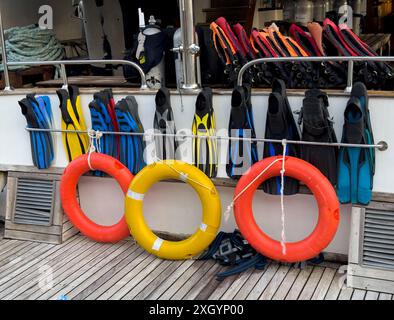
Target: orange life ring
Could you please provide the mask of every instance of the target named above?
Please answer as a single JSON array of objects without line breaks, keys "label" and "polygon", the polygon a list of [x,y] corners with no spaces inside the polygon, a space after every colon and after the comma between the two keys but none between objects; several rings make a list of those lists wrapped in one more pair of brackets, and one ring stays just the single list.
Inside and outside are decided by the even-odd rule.
[{"label": "orange life ring", "polygon": [[[61,202],[64,210],[69,219],[80,232],[89,238],[95,241],[105,243],[115,243],[127,238],[130,234],[126,221],[124,217],[116,224],[112,226],[100,226],[89,219],[83,212],[78,203],[76,193],[78,182],[81,176],[90,171],[88,160],[88,155],[84,155],[71,162],[65,171],[61,180],[60,189]],[[93,153],[90,160],[92,168],[109,174],[116,179],[125,195],[127,192],[130,184],[134,177],[125,166],[117,160],[105,154]]]},{"label": "orange life ring", "polygon": [[[285,175],[299,180],[305,183],[313,193],[317,201],[319,209],[319,217],[317,225],[313,232],[305,239],[298,242],[286,244],[287,251],[285,256],[283,253],[281,243],[271,238],[260,229],[255,220],[252,208],[252,200],[256,191],[263,182],[273,177],[279,176],[282,169],[282,161],[276,163],[236,200],[234,207],[235,216],[238,227],[245,238],[255,250],[267,257],[277,261],[292,263],[304,261],[314,258],[326,248],[331,242],[335,235],[339,225],[339,202],[335,191],[333,187],[326,177],[315,167],[303,160],[291,157],[286,157],[285,167],[286,171]],[[276,160],[283,157],[271,157],[263,160],[253,166],[241,179],[236,188],[234,199],[263,171]]]}]

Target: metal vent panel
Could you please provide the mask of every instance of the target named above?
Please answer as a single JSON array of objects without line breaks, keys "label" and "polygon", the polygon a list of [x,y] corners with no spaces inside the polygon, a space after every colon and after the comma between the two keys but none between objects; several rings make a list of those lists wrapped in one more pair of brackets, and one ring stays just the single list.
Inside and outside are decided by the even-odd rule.
[{"label": "metal vent panel", "polygon": [[362,254],[363,264],[367,266],[377,267],[387,269],[394,269],[394,212],[386,211],[382,211],[370,209],[366,209],[365,214],[363,233],[363,249]]},{"label": "metal vent panel", "polygon": [[17,185],[16,200],[15,204],[14,221],[15,224],[21,224],[45,226],[50,226],[52,223],[55,182],[48,180],[38,180],[23,178],[19,178]]}]

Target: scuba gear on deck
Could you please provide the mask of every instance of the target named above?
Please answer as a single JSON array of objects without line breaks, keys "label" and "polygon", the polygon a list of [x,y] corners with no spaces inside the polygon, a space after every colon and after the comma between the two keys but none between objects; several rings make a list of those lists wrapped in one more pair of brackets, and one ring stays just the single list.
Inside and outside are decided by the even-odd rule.
[{"label": "scuba gear on deck", "polygon": [[[336,135],[333,126],[333,121],[330,117],[328,109],[329,105],[327,94],[317,89],[314,89],[306,91],[304,102],[300,113],[299,124],[302,125],[302,140],[314,142],[337,143]],[[329,180],[334,187],[337,182],[337,170],[338,148],[334,147],[309,145],[302,145],[300,149],[301,160],[302,159],[310,163],[319,169]]]},{"label": "scuba gear on deck", "polygon": [[196,109],[193,121],[192,130],[192,134],[203,138],[193,138],[193,164],[206,174],[209,178],[216,178],[218,167],[218,151],[217,140],[208,138],[216,135],[216,125],[215,116],[212,99],[212,90],[209,88],[204,88],[197,97],[196,104]]},{"label": "scuba gear on deck", "polygon": [[[347,203],[368,205],[372,198],[373,180],[375,165],[375,155],[373,149],[359,148],[348,148],[342,147],[339,152],[337,193],[340,203]],[[348,103],[344,114],[345,118],[342,140],[343,143],[366,144],[374,144],[374,142],[369,113],[367,93],[365,86],[361,83],[356,83],[350,99]]]},{"label": "scuba gear on deck", "polygon": [[215,240],[211,245],[208,250],[199,260],[206,260],[213,259],[223,266],[229,266],[233,267],[223,272],[216,275],[217,279],[221,281],[227,277],[241,273],[253,267],[258,270],[264,270],[267,264],[267,260],[263,256],[259,254],[251,247],[238,230],[231,233],[220,232],[217,236]]},{"label": "scuba gear on deck", "polygon": [[[252,108],[250,100],[250,91],[243,86],[237,86],[233,91],[231,105],[232,105],[229,126],[229,136],[237,138],[251,138],[255,137]],[[258,159],[257,142],[248,142],[244,140],[239,141],[235,140],[233,141],[229,141],[228,158],[226,169],[228,176],[233,179],[238,179],[255,163],[260,159]]]},{"label": "scuba gear on deck", "polygon": [[[177,133],[176,128],[173,112],[171,105],[171,101],[170,92],[167,88],[161,88],[157,93],[155,98],[156,108],[154,120],[154,129],[156,133],[165,134],[169,134],[174,135]],[[156,157],[162,160],[172,160],[176,159],[176,153],[178,146],[176,138],[171,136],[156,136],[155,139],[156,153]]]}]

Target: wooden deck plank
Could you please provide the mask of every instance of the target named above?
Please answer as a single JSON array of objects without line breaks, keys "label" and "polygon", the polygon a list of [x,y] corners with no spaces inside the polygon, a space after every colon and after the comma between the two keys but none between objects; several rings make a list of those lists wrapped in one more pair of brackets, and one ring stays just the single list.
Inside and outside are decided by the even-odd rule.
[{"label": "wooden deck plank", "polygon": [[149,285],[152,281],[156,280],[156,278],[160,278],[160,275],[174,262],[169,260],[164,260],[166,261],[163,261],[155,268],[144,278],[130,291],[125,295],[122,298],[122,300],[132,300]]},{"label": "wooden deck plank", "polygon": [[378,292],[370,291],[369,291],[366,293],[365,300],[378,300],[379,294]]},{"label": "wooden deck plank", "polygon": [[184,263],[186,262],[182,261],[173,261],[170,266],[164,270],[161,274],[152,281],[140,292],[134,297],[134,300],[146,300],[156,289],[158,287],[167,279]]},{"label": "wooden deck plank", "polygon": [[364,290],[355,289],[352,296],[351,300],[364,300],[364,299],[366,295],[366,291]]},{"label": "wooden deck plank", "polygon": [[269,267],[271,263],[272,262],[268,262],[264,270],[253,270],[252,274],[250,276],[247,280],[234,298],[234,300],[245,300],[250,293],[256,285],[256,284],[260,279]]},{"label": "wooden deck plank", "polygon": [[172,297],[171,296],[170,300],[178,300],[183,299],[194,286],[208,273],[212,274],[218,270],[219,266],[214,260],[208,260],[197,270],[196,271],[180,289],[176,291]]},{"label": "wooden deck plank", "polygon": [[123,299],[125,295],[129,292],[151,273],[162,264],[167,262],[163,260],[157,259],[153,256],[149,256],[147,260],[140,264],[140,265],[135,269],[139,271],[132,277],[128,275],[121,281],[124,282],[123,287],[118,290],[114,295],[110,297],[110,300],[118,300]]},{"label": "wooden deck plank", "polygon": [[151,255],[146,252],[144,252],[144,253],[138,256],[133,263],[127,266],[128,267],[130,271],[128,272],[120,279],[109,288],[101,295],[96,299],[98,300],[109,300],[115,293],[123,288],[127,283],[130,280],[135,276],[142,270],[143,270],[148,263],[153,260]]},{"label": "wooden deck plank", "polygon": [[[147,254],[140,257],[139,262],[131,271],[124,275],[122,279],[117,282],[96,300],[114,300],[118,297],[119,299],[123,297],[126,293],[132,289],[125,288],[126,285],[136,277],[139,276],[139,280],[142,277],[138,275],[145,270],[152,264],[154,268],[160,261],[155,263],[155,258],[151,254]],[[135,284],[135,282],[132,282],[131,285]],[[153,268],[151,266],[150,270]]]},{"label": "wooden deck plank", "polygon": [[57,285],[43,296],[40,296],[39,299],[54,299],[61,294],[67,295],[71,290],[80,285],[86,279],[91,275],[95,274],[99,272],[104,268],[115,264],[116,259],[118,255],[128,250],[132,244],[127,242],[126,242],[115,245],[109,245],[105,250],[101,250],[100,254],[91,256],[90,262],[88,259],[84,259],[83,263],[77,264],[74,268],[70,268],[70,272],[62,275],[62,279],[59,278]]},{"label": "wooden deck plank", "polygon": [[299,297],[299,300],[311,300],[311,299],[322,276],[325,269],[322,267],[315,266],[306,284]]},{"label": "wooden deck plank", "polygon": [[319,282],[315,291],[311,299],[314,300],[324,300],[325,297],[328,291],[337,271],[336,269],[329,268],[325,268],[325,269],[321,278],[320,282]]},{"label": "wooden deck plank", "polygon": [[301,270],[285,299],[286,300],[297,300],[309,278],[313,270],[313,266],[306,266],[305,268]]},{"label": "wooden deck plank", "polygon": [[17,242],[12,242],[14,243],[9,242],[7,246],[5,246],[2,248],[0,248],[0,261],[1,261],[12,255],[16,252],[17,252],[22,248],[32,243],[19,241]]},{"label": "wooden deck plank", "polygon": [[83,268],[83,265],[89,262],[102,253],[104,246],[100,244],[94,244],[85,250],[82,249],[80,253],[75,256],[71,256],[69,260],[65,259],[54,264],[50,265],[51,269],[50,278],[49,276],[45,277],[45,276],[40,277],[40,281],[47,281],[52,280],[51,288],[41,288],[38,286],[38,282],[34,279],[29,282],[35,282],[35,284],[21,294],[16,297],[18,299],[27,299],[32,300],[37,299],[42,296],[45,297],[47,293],[68,277],[73,275],[73,273]]},{"label": "wooden deck plank", "polygon": [[267,287],[259,298],[259,300],[271,300],[284,280],[290,269],[289,265],[284,265],[279,268]]},{"label": "wooden deck plank", "polygon": [[[3,296],[4,289],[10,290],[10,287],[15,287],[14,284],[25,277],[31,275],[34,271],[39,272],[39,268],[46,264],[47,264],[47,259],[56,259],[60,255],[66,251],[70,250],[74,247],[80,246],[87,242],[82,238],[76,238],[67,246],[63,246],[47,245],[43,247],[46,248],[51,246],[49,250],[46,249],[42,255],[38,255],[28,262],[17,268],[10,271],[10,273],[4,273],[7,277],[0,279],[0,300]],[[1,276],[3,277],[3,273]],[[18,287],[18,285],[15,286]]]},{"label": "wooden deck plank", "polygon": [[84,277],[83,282],[79,285],[73,285],[73,288],[69,291],[68,295],[72,296],[74,300],[94,300],[104,293],[114,284],[122,279],[124,275],[128,273],[128,272],[135,262],[144,252],[142,248],[134,245],[130,252],[125,252],[117,257],[116,260],[119,261],[116,265],[109,265],[103,268],[98,272],[88,277]]},{"label": "wooden deck plank", "polygon": [[159,300],[168,300],[172,298],[189,280],[191,278],[206,264],[209,262],[207,261],[200,261],[194,260],[194,263],[166,290],[158,299]]},{"label": "wooden deck plank", "polygon": [[146,297],[146,299],[151,300],[156,300],[169,288],[190,268],[191,268],[195,261],[193,260],[188,260],[183,263],[164,281],[157,287],[156,287],[154,291]]},{"label": "wooden deck plank", "polygon": [[326,295],[324,299],[327,300],[337,300],[339,295],[341,291],[341,289],[344,285],[344,280],[346,279],[346,275],[337,271],[331,283]]},{"label": "wooden deck plank", "polygon": [[350,288],[346,286],[344,286],[341,290],[341,291],[338,297],[338,300],[351,300],[352,294],[353,296],[354,289]]},{"label": "wooden deck plank", "polygon": [[[272,262],[262,271],[252,269],[219,282],[215,278],[216,274],[227,269],[212,261],[172,261],[162,260],[150,255],[132,242],[125,241],[117,244],[107,244],[95,243],[78,234],[62,245],[57,245],[15,240],[0,240],[0,248],[6,248],[0,254],[0,299],[37,299],[42,300],[59,298],[60,294],[65,295],[70,299],[80,300],[85,299],[125,299],[161,299],[185,300],[206,299],[240,300],[247,299],[271,299],[278,300],[289,299],[320,300],[324,299],[331,300],[392,300],[394,295],[390,294],[348,288],[342,283],[347,276],[337,270],[339,264],[309,266],[302,270]],[[41,291],[39,283],[51,279],[41,276],[40,267],[52,267],[53,286]]]},{"label": "wooden deck plank", "polygon": [[265,289],[269,284],[271,280],[274,276],[280,266],[278,263],[271,263],[270,265],[262,276],[256,284],[249,294],[246,299],[249,300],[257,300],[261,295]]},{"label": "wooden deck plank", "polygon": [[4,282],[4,278],[5,278],[14,272],[13,277],[15,274],[23,265],[27,264],[32,260],[38,257],[43,254],[47,251],[51,249],[54,245],[47,244],[45,245],[36,246],[21,256],[14,259],[11,257],[4,265],[0,267],[0,286]]},{"label": "wooden deck plank", "polygon": [[0,261],[0,268],[4,266],[6,266],[5,268],[13,264],[16,264],[21,259],[27,255],[31,255],[31,251],[35,248],[38,247],[38,243],[26,242],[26,246],[24,246],[17,251],[13,251],[8,257],[3,257]]},{"label": "wooden deck plank", "polygon": [[[25,277],[19,279],[12,287],[12,289],[8,288],[7,297],[6,299],[13,299],[28,289],[40,283],[44,283],[46,279],[45,273],[42,273],[41,268],[47,267],[52,269],[53,267],[56,270],[59,264],[67,263],[82,254],[87,250],[94,246],[97,246],[97,243],[92,242],[88,241],[81,246],[75,250],[68,251],[64,251],[62,254],[55,257],[50,257],[47,261],[43,260],[34,266],[33,270],[29,270],[29,273],[24,276]],[[1,295],[4,293],[0,293],[0,299]]]},{"label": "wooden deck plank", "polygon": [[250,269],[243,272],[235,279],[225,293],[222,295],[221,300],[233,300],[239,291],[252,274],[254,270],[254,268],[250,268]]},{"label": "wooden deck plank", "polygon": [[392,299],[392,295],[391,294],[381,293],[380,292],[378,300],[390,300]]},{"label": "wooden deck plank", "polygon": [[219,282],[214,291],[213,290],[207,299],[208,300],[220,300],[220,299],[230,287],[232,284],[240,275],[233,275],[228,277],[227,277]]},{"label": "wooden deck plank", "polygon": [[272,300],[284,300],[289,292],[296,279],[301,271],[299,268],[291,268],[291,269],[288,273],[276,292],[272,298]]},{"label": "wooden deck plank", "polygon": [[219,265],[220,264],[215,264],[196,284],[183,298],[183,300],[196,300],[197,298],[210,283],[214,283],[214,284],[218,285],[218,281],[216,278],[217,273],[222,272],[220,271],[224,268]]}]

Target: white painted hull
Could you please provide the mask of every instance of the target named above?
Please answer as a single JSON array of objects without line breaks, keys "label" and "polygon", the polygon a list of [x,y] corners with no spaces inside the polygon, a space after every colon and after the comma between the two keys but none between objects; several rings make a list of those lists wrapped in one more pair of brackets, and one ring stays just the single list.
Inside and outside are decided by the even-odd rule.
[{"label": "white painted hull", "polygon": [[[144,208],[146,218],[152,229],[178,234],[191,234],[200,225],[201,209],[198,198],[191,188],[178,183],[159,183],[146,197]],[[0,95],[0,171],[8,171],[17,166],[32,166],[29,136],[25,129],[26,123],[20,111],[17,101],[23,98],[22,94]],[[394,118],[393,97],[370,97],[370,107],[376,141],[385,140],[390,146],[387,152],[377,152],[377,169],[375,179],[374,191],[394,194],[394,171],[390,168],[394,161],[394,127],[391,122]],[[119,219],[123,212],[123,194],[112,179],[84,177],[79,186],[81,204],[87,215],[95,222],[106,225],[112,224]],[[311,232],[317,221],[317,207],[313,197],[308,195],[298,195],[286,198],[286,232],[289,241],[301,240]],[[254,200],[255,217],[262,228],[270,235],[279,239],[281,228],[279,198],[258,191]],[[172,101],[177,128],[190,130],[194,113],[195,95],[182,95],[183,107],[182,109],[180,96],[174,93]],[[341,206],[341,223],[336,237],[326,251],[346,255],[348,251],[351,206]],[[115,101],[129,94],[134,94],[140,106],[140,116],[146,130],[153,129],[154,105],[154,93],[119,92],[115,90]],[[214,105],[216,113],[218,129],[227,130],[230,108],[231,91],[225,91],[214,95]],[[257,137],[264,137],[268,92],[256,92],[253,96],[253,102]],[[335,120],[335,127],[338,137],[342,135],[343,113],[348,97],[339,94],[330,96],[330,111]],[[67,164],[60,134],[56,134],[56,158],[54,164],[54,168],[64,168]],[[224,212],[230,203],[234,192],[233,188],[218,187]],[[88,104],[92,98],[92,91],[82,90],[81,100],[85,117],[89,127],[90,119]],[[53,90],[47,92],[51,99],[55,120],[55,127],[60,129],[60,114],[57,97]],[[289,96],[291,106],[295,110],[300,109],[303,97],[300,93]],[[233,231],[236,227],[232,214],[228,222],[223,219],[222,230]],[[219,177],[226,177],[225,166],[220,166]],[[226,144],[222,142],[222,156],[226,157]],[[261,156],[263,145],[259,145],[259,151]],[[182,160],[191,161],[190,157]]]}]

